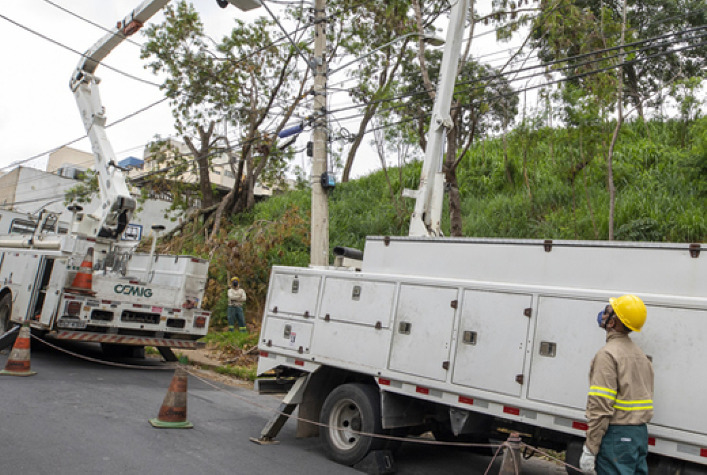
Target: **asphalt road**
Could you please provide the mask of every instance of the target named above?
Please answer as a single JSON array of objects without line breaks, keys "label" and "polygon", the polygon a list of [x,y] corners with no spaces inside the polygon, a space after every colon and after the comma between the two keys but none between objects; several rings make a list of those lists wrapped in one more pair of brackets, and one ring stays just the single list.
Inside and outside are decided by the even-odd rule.
[{"label": "asphalt road", "polygon": [[[280,403],[275,396],[262,396],[247,388],[233,387],[188,376],[188,420],[195,425],[191,430],[155,429],[147,421],[157,416],[174,372],[161,363],[153,362],[150,370],[107,366],[73,357],[32,341],[31,368],[39,374],[29,377],[0,376],[0,473],[65,474],[146,474],[157,473],[180,474],[301,474],[305,475],[362,473],[328,460],[316,439],[296,439],[294,433],[296,423],[289,421],[280,433],[277,445],[259,446],[248,440],[257,435]],[[405,442],[395,458],[397,473],[407,475],[439,473],[452,474],[484,474],[489,466],[492,457],[473,454],[460,448],[427,446]],[[523,474],[565,473],[550,463],[534,460],[524,463]],[[102,357],[96,345],[74,345],[69,348],[91,357]],[[498,473],[500,459],[495,461],[488,473]],[[0,365],[4,368],[8,354],[1,354]]]}]

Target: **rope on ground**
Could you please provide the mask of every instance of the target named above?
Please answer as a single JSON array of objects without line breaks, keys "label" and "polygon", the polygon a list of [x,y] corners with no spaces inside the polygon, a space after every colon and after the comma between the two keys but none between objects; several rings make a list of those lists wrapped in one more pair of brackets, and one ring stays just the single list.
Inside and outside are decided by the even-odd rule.
[{"label": "rope on ground", "polygon": [[569,464],[562,460],[549,454],[549,453],[545,452],[537,447],[531,446],[521,441],[520,445],[524,448],[528,448],[534,451],[539,453],[548,458],[553,460],[553,461],[561,464],[566,467],[572,468],[578,472],[583,472],[580,468],[573,465]]},{"label": "rope on ground", "polygon": [[[351,428],[335,427],[320,422],[307,419],[280,411],[258,403],[249,398],[243,397],[216,384],[200,376],[187,366],[179,364],[192,376],[207,385],[217,390],[225,393],[245,403],[275,414],[287,417],[289,419],[314,425],[321,428],[333,428],[336,430],[345,430],[357,435],[388,440],[438,446],[478,448],[483,447],[496,449],[494,454],[485,473],[488,474],[498,456],[504,447],[511,448],[506,440],[500,444],[490,444],[455,442],[446,442],[427,439],[391,436],[383,434],[376,434],[352,430]],[[540,454],[563,466],[571,468],[581,472],[579,468],[567,463],[560,459],[551,455],[537,447],[532,446],[521,441],[520,448],[531,450]],[[514,471],[516,475],[520,474],[520,467],[517,465],[514,457]]]},{"label": "rope on ground", "polygon": [[[153,370],[173,370],[180,366],[189,374],[203,383],[217,390],[225,393],[248,404],[273,413],[298,421],[314,425],[323,428],[329,429],[333,426],[319,422],[307,419],[280,411],[255,402],[251,399],[240,396],[202,377],[189,367],[180,363],[157,366],[131,365],[103,360],[76,353],[51,343],[33,334],[31,337],[54,349],[79,359],[103,365],[130,369]],[[500,444],[489,444],[458,442],[447,442],[427,439],[402,437],[356,431],[350,428],[334,427],[335,430],[346,430],[357,435],[394,441],[440,446],[478,448],[497,448],[485,472],[487,474],[501,451],[504,447],[508,447],[508,443],[504,442]],[[520,441],[520,446],[525,449],[529,449],[567,467],[580,471],[580,469],[557,458],[538,448]],[[514,469],[516,475],[520,473],[520,468],[516,465]]]},{"label": "rope on ground", "polygon": [[506,443],[499,445],[490,462],[485,472],[484,471],[484,475],[487,475],[493,464],[498,455],[501,451],[502,448],[505,444]]},{"label": "rope on ground", "polygon": [[241,401],[269,412],[289,418],[297,421],[306,423],[323,428],[333,428],[336,430],[344,430],[357,435],[395,441],[402,441],[428,445],[450,446],[463,447],[488,447],[490,448],[501,447],[505,444],[488,444],[457,442],[445,442],[433,440],[392,436],[384,434],[376,434],[352,430],[351,428],[335,427],[316,421],[311,420],[283,412],[258,403],[249,398],[246,398],[215,384],[208,380],[200,376],[188,367],[182,365],[183,368],[191,375],[205,384],[215,389],[225,393]]},{"label": "rope on ground", "polygon": [[108,366],[110,366],[130,369],[153,370],[174,370],[177,366],[169,364],[161,366],[156,366],[134,365],[113,362],[91,357],[74,352],[53,344],[33,334],[32,333],[31,337],[52,348],[59,351],[79,359]]}]

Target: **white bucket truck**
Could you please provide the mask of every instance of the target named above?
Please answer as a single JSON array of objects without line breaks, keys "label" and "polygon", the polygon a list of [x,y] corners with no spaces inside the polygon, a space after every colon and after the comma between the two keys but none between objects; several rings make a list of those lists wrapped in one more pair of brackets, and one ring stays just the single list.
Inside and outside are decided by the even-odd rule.
[{"label": "white bucket truck", "polygon": [[[16,324],[29,324],[33,329],[58,339],[98,342],[109,352],[136,354],[146,345],[158,347],[166,358],[175,359],[169,348],[194,348],[197,340],[205,335],[209,326],[210,312],[200,309],[208,277],[208,261],[191,256],[155,255],[154,239],[150,254],[134,252],[135,242],[125,243],[120,239],[136,209],[136,202],[130,194],[122,170],[116,165],[115,155],[105,132],[106,115],[98,91],[99,79],[93,74],[101,61],[128,36],[138,31],[145,22],[167,4],[169,0],[147,0],[142,3],[82,56],[69,84],[75,96],[93,151],[100,192],[92,210],[85,212],[78,206],[72,206],[73,219],[68,233],[60,228],[57,216],[42,214],[33,229],[23,229],[23,234],[0,235],[0,336],[12,330]],[[243,10],[260,6],[257,0],[218,0],[223,8],[230,2]],[[4,346],[9,338],[1,338]]]},{"label": "white bucket truck", "polygon": [[[438,439],[481,442],[506,437],[496,429],[518,431],[528,445],[567,451],[567,461],[577,466],[587,426],[585,417],[589,364],[606,337],[595,320],[610,298],[629,293],[640,295],[649,310],[644,330],[632,337],[652,360],[655,371],[655,415],[649,426],[650,467],[661,473],[707,473],[707,405],[703,404],[707,381],[704,376],[707,363],[707,255],[700,244],[670,244],[441,238],[438,231],[443,189],[439,164],[468,0],[454,2],[423,169],[409,237],[368,237],[363,256],[341,250],[339,258],[354,259],[354,269],[273,267],[260,337],[259,376],[277,375],[279,381],[295,381],[276,415],[261,432],[260,440],[272,440],[293,410],[299,407],[298,436],[319,436],[330,458],[352,466],[372,452],[386,447],[386,441],[360,435],[366,433],[398,435],[431,431]],[[304,420],[320,421],[320,428]]]}]

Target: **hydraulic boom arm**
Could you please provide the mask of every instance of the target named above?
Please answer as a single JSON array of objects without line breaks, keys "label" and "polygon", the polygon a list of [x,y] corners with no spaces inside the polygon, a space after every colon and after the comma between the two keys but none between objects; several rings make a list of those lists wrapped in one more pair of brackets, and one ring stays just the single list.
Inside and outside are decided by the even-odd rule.
[{"label": "hydraulic boom arm", "polygon": [[[171,0],[145,0],[119,23],[116,27],[84,53],[70,81],[70,85],[78,105],[83,123],[89,137],[94,157],[100,192],[100,203],[94,210],[81,224],[81,231],[92,236],[98,236],[118,239],[129,222],[136,207],[136,201],[131,197],[124,175],[115,162],[115,154],[105,132],[106,115],[100,98],[98,85],[101,80],[93,74],[101,61],[126,38],[139,30],[145,22],[164,7]],[[260,6],[259,0],[228,0],[228,2],[243,10],[248,10]],[[217,3],[225,7],[225,0]]]},{"label": "hydraulic boom arm", "polygon": [[118,239],[129,222],[136,207],[136,202],[131,196],[123,173],[116,165],[114,152],[105,132],[105,109],[101,103],[98,86],[100,80],[94,74],[99,63],[117,46],[127,37],[138,31],[145,22],[167,4],[170,0],[146,0],[121,21],[118,22],[116,27],[88,50],[84,54],[71,79],[70,85],[78,105],[83,123],[90,140],[94,158],[100,193],[100,202],[93,212],[82,223],[82,231],[90,235]]},{"label": "hydraulic boom arm", "polygon": [[428,141],[421,174],[419,189],[415,192],[416,202],[409,229],[409,236],[441,236],[440,224],[444,186],[444,178],[442,172],[442,158],[446,133],[453,125],[451,121],[450,111],[452,96],[456,79],[462,39],[465,27],[465,21],[469,5],[469,0],[458,0],[452,7],[436,94],[428,136]]}]

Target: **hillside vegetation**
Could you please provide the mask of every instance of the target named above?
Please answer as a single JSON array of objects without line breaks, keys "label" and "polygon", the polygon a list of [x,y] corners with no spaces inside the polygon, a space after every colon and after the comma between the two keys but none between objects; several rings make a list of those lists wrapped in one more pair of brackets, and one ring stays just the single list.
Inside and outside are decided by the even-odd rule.
[{"label": "hillside vegetation", "polygon": [[[546,239],[607,240],[609,199],[607,188],[606,143],[587,140],[587,129],[529,129],[518,127],[503,140],[495,138],[478,142],[463,159],[458,171],[463,213],[463,232],[464,236]],[[614,181],[616,185],[615,235],[618,240],[638,241],[703,242],[707,234],[707,119],[703,118],[687,124],[681,121],[624,124],[614,154]],[[309,262],[309,190],[298,190],[269,198],[246,213],[232,216],[220,231],[214,245],[205,246],[203,234],[187,232],[163,244],[163,250],[211,258],[211,277],[204,305],[214,312],[214,325],[220,325],[226,317],[225,284],[229,275],[239,275],[249,296],[246,313],[249,322],[260,322],[271,265],[307,266]],[[366,235],[405,235],[414,202],[399,196],[403,188],[417,189],[421,164],[415,161],[400,169],[391,169],[338,185],[330,194],[330,247],[340,245],[363,249]]]}]

